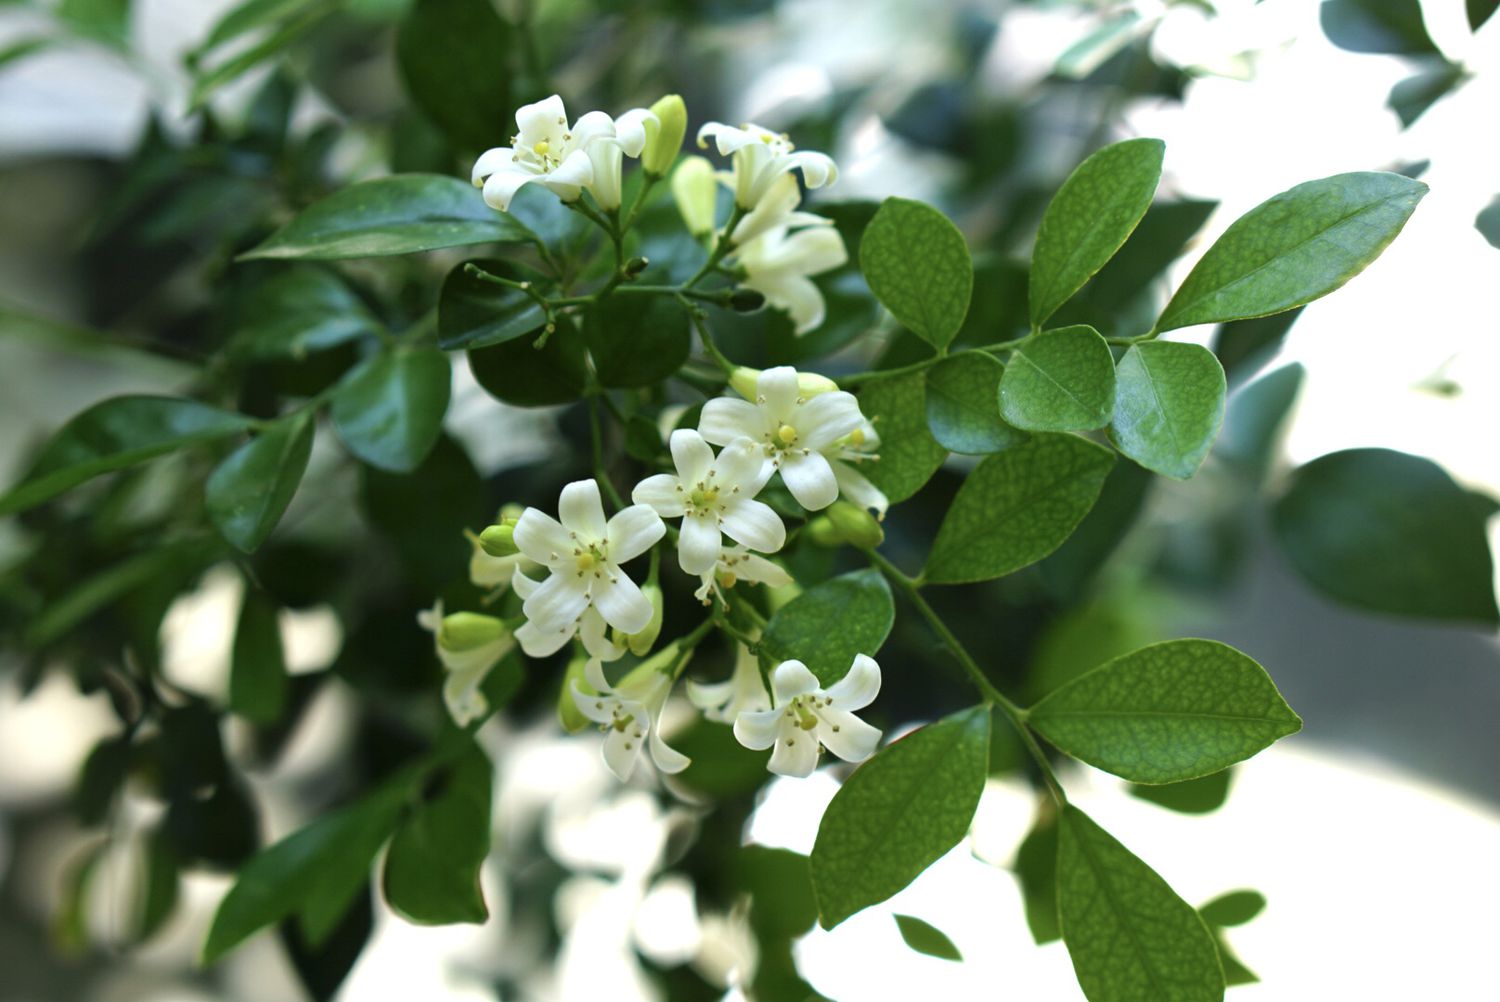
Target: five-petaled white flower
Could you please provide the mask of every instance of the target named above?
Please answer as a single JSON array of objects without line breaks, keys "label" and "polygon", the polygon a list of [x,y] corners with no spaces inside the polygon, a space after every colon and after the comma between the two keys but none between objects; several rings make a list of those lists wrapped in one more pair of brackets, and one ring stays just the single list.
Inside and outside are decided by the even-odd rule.
[{"label": "five-petaled white flower", "polygon": [[515,632],[524,652],[535,657],[550,655],[582,629],[586,646],[596,630],[598,642],[603,645],[604,623],[627,635],[644,629],[653,615],[652,603],[619,567],[653,546],[665,534],[665,524],[647,504],[628,505],[606,522],[597,481],[590,479],[569,483],[560,494],[558,521],[531,507],[524,511],[514,530],[514,542],[524,555],[552,571],[547,579],[539,584],[517,571],[513,583],[523,599],[523,611],[528,621]]},{"label": "five-petaled white flower", "polygon": [[656,657],[636,668],[615,687],[610,687],[598,659],[590,659],[585,668],[585,680],[594,693],[587,692],[575,682],[570,695],[581,714],[598,724],[605,734],[603,757],[610,771],[621,781],[629,780],[644,745],[649,745],[652,759],[657,768],[664,773],[679,773],[690,764],[690,758],[667,746],[660,734],[660,718],[673,685],[673,676],[660,668],[673,665],[678,657],[678,648],[674,643]]},{"label": "five-petaled white flower", "polygon": [[523,107],[516,112],[518,131],[509,146],[493,148],[480,155],[473,168],[471,177],[474,184],[483,188],[484,200],[493,208],[506,212],[517,190],[525,184],[535,182],[554,192],[565,202],[577,201],[583,188],[595,182],[591,148],[596,141],[614,141],[616,122],[603,112],[589,112],[569,127],[562,99],[556,94],[541,101]]},{"label": "five-petaled white flower", "polygon": [[692,704],[702,710],[708,720],[732,725],[741,712],[759,712],[771,709],[771,702],[759,669],[758,657],[742,644],[737,644],[736,662],[730,678],[722,682],[706,684],[687,680],[687,697]]},{"label": "five-petaled white flower", "polygon": [[729,238],[732,244],[745,245],[766,232],[788,226],[833,226],[833,220],[815,214],[799,211],[801,192],[794,175],[788,173],[777,176],[760,202],[739,221]]},{"label": "five-petaled white flower", "polygon": [[705,605],[711,605],[710,594],[717,595],[721,602],[727,602],[722,591],[741,581],[753,584],[765,584],[774,588],[790,584],[793,579],[783,568],[741,545],[722,550],[712,568],[700,575],[701,585],[693,594]]},{"label": "five-petaled white flower", "polygon": [[838,442],[865,423],[854,395],[842,390],[807,395],[799,388],[796,370],[786,365],[762,371],[757,381],[754,402],[727,396],[708,401],[702,409],[699,430],[706,441],[723,446],[743,436],[759,445],[767,463],[778,469],[787,488],[806,510],[819,510],[837,499],[840,485],[825,453],[838,451]]},{"label": "five-petaled white flower", "polygon": [[837,180],[837,168],[833,160],[824,153],[796,150],[788,137],[749,122],[740,128],[710,121],[701,127],[698,136],[699,148],[707,148],[707,139],[712,138],[720,156],[732,156],[732,185],[737,206],[745,210],[753,210],[767,194],[778,177],[793,170],[801,170],[807,188],[818,188]]},{"label": "five-petaled white flower", "polygon": [[682,517],[678,546],[680,566],[688,574],[701,575],[712,570],[721,555],[722,533],[755,550],[775,553],[785,542],[785,526],[770,506],[753,499],[774,472],[765,464],[762,452],[750,438],[739,438],[727,444],[716,457],[700,433],[686,428],[673,431],[669,444],[678,475],[658,474],[643,479],[632,491],[632,501],[648,505],[664,518]]},{"label": "five-petaled white flower", "polygon": [[462,727],[484,716],[490,708],[480,688],[489,673],[514,647],[516,640],[499,619],[479,614],[461,612],[446,616],[440,599],[431,609],[420,612],[417,619],[419,625],[434,634],[434,650],[447,672],[443,690],[444,703],[456,724]]},{"label": "five-petaled white flower", "polygon": [[733,258],[745,271],[742,285],[762,293],[772,307],[786,311],[794,324],[795,334],[803,334],[820,326],[826,317],[826,306],[822,293],[809,278],[837,268],[848,262],[848,255],[843,240],[835,228],[811,225],[794,231],[783,225],[764,232],[737,250]]},{"label": "five-petaled white flower", "polygon": [[783,776],[806,777],[816,768],[820,745],[847,762],[859,762],[869,757],[877,747],[882,732],[856,717],[853,712],[871,704],[880,690],[880,668],[872,658],[857,654],[846,676],[825,691],[804,663],[794,660],[781,663],[771,676],[776,708],[769,710],[740,712],[734,723],[735,738],[748,749],[761,750],[774,746],[768,769]]}]

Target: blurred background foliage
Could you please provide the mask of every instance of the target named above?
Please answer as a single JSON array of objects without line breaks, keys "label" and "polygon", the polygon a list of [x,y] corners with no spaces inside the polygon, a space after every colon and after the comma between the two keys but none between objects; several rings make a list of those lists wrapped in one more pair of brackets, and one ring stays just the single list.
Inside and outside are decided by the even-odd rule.
[{"label": "blurred background foliage", "polygon": [[[1128,109],[1176,104],[1202,78],[1254,78],[1259,52],[1233,50],[1202,63],[1176,60],[1155,36],[1173,18],[1215,19],[1226,4],[1048,0],[951,4],[525,0],[251,0],[238,6],[117,0],[0,4],[0,97],[26,108],[25,73],[53,58],[144,96],[104,134],[47,133],[45,105],[0,129],[0,409],[0,466],[13,481],[50,428],[87,403],[123,389],[181,392],[267,418],[336,384],[371,340],[442,321],[438,302],[461,297],[458,251],[322,265],[233,261],[301,209],[356,180],[399,171],[465,176],[476,153],[509,137],[514,108],[557,91],[573,110],[623,111],[672,91],[684,95],[693,121],[758,119],[839,160],[844,178],[811,206],[836,221],[856,262],[860,233],[881,196],[895,192],[939,204],[964,230],[976,259],[975,298],[958,345],[989,344],[1027,331],[1026,258],[1042,208],[1070,169],[1096,148],[1129,134]],[[91,699],[64,746],[86,751],[66,795],[16,779],[0,804],[0,962],[5,998],[155,998],[170,985],[226,998],[334,997],[384,906],[364,891],[325,942],[306,943],[291,922],[244,967],[191,968],[214,897],[255,849],[380,783],[442,736],[441,670],[413,616],[441,593],[453,609],[475,601],[463,531],[485,525],[502,503],[544,500],[589,470],[584,409],[544,407],[572,395],[570,359],[511,343],[460,356],[445,436],[411,475],[376,470],[318,434],[304,483],[284,522],[254,554],[241,554],[211,527],[197,488],[231,446],[200,447],[90,484],[0,526],[0,660],[11,702],[74,687]],[[1271,512],[1295,521],[1281,439],[1304,375],[1298,364],[1267,366],[1299,320],[1297,313],[1212,330],[1233,394],[1216,452],[1193,482],[1167,483],[1122,460],[1078,533],[1047,560],[1004,579],[932,599],[1004,691],[1028,702],[1108,658],[1194,625],[1259,657],[1318,735],[1378,744],[1370,719],[1343,727],[1350,672],[1308,670],[1298,629],[1347,638],[1369,622],[1310,600],[1272,547]],[[513,662],[491,680],[505,720],[485,737],[510,814],[491,858],[489,946],[452,998],[564,998],[580,873],[659,889],[658,871],[689,879],[696,911],[757,940],[756,998],[805,998],[791,943],[814,922],[802,856],[740,842],[767,773],[718,726],[700,721],[673,742],[695,762],[667,791],[640,790],[661,842],[644,862],[579,854],[558,831],[608,791],[573,761],[538,781],[515,769],[545,770],[561,671]],[[829,321],[800,339],[782,314],[714,315],[727,354],[746,365],[799,364],[835,375],[911,362],[928,352],[880,311],[853,265],[821,277]],[[1165,188],[1123,251],[1055,319],[1127,336],[1150,328],[1177,260],[1197,247],[1218,203]],[[1392,91],[1367,95],[1409,126],[1467,85],[1476,71],[1432,42],[1416,0],[1327,0],[1320,26],[1337,47],[1410,65]],[[880,659],[887,667],[878,723],[894,729],[966,703],[969,690],[914,617],[902,617]],[[634,952],[647,998],[718,998],[728,964],[703,950],[638,943]],[[955,456],[886,525],[893,560],[913,565],[971,464]],[[1493,603],[1421,602],[1346,587],[1360,570],[1311,587],[1378,613],[1493,621]],[[1014,861],[1038,942],[1057,937],[1045,896],[1051,819],[1042,815]],[[661,198],[639,228],[652,277],[692,272],[696,251]],[[1397,736],[1383,751],[1493,797],[1500,787],[1472,755],[1401,747]],[[661,445],[645,416],[702,399],[629,390],[641,416],[619,443],[621,482]],[[1377,635],[1383,643],[1494,667],[1494,645],[1464,631]],[[1137,793],[1175,812],[1214,811],[1233,783],[1228,775]],[[528,189],[516,214],[556,243],[592,239]],[[1262,607],[1256,619],[1228,614],[1249,580],[1289,593],[1300,613]],[[235,700],[229,668],[282,679],[268,705]],[[787,553],[793,571],[821,575],[850,568],[805,542]],[[668,630],[697,616],[687,587],[668,577]],[[1025,775],[1023,757],[997,725],[993,771]],[[1360,706],[1424,696],[1388,673]],[[1495,503],[1475,493],[1455,524],[1482,529]],[[1477,30],[1497,4],[1467,0],[1463,16]],[[727,673],[727,652],[694,663],[701,678]],[[1420,175],[1424,162],[1348,164]],[[1493,206],[1475,224],[1500,247]],[[1356,469],[1348,491],[1383,490]],[[1434,468],[1408,456],[1398,479]],[[1412,559],[1397,545],[1375,562]]]}]

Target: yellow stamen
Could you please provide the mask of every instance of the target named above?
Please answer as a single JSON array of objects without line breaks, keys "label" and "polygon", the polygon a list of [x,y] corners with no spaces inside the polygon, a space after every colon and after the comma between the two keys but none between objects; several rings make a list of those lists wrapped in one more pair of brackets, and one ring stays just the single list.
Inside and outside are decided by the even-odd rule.
[{"label": "yellow stamen", "polygon": [[777,431],[777,436],[782,443],[789,444],[793,442],[797,437],[797,432],[795,428],[786,424],[781,424]]},{"label": "yellow stamen", "polygon": [[544,156],[550,151],[550,144],[544,140],[534,144],[533,151],[540,156]]}]

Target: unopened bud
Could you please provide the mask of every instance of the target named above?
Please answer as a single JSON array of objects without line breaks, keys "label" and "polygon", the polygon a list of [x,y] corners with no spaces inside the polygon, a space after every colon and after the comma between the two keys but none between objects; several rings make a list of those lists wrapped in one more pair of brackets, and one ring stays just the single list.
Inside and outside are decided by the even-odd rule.
[{"label": "unopened bud", "polygon": [[663,622],[664,600],[661,588],[657,584],[647,583],[641,589],[652,605],[652,615],[645,628],[633,634],[616,635],[615,642],[625,645],[636,657],[642,657],[650,651],[660,634]]},{"label": "unopened bud", "polygon": [[444,617],[437,635],[438,643],[445,650],[456,653],[472,651],[498,641],[505,633],[505,626],[499,618],[471,612],[457,612]]},{"label": "unopened bud", "polygon": [[[644,660],[617,682],[617,689],[624,690],[633,689],[649,681],[652,674],[667,671],[676,664],[681,654],[680,641],[673,641],[654,655]],[[676,666],[679,672],[686,667],[686,659],[682,664]]]},{"label": "unopened bud", "polygon": [[639,276],[649,265],[649,259],[642,256],[638,256],[630,259],[625,263],[622,270],[624,277],[628,280],[632,280]]},{"label": "unopened bud", "polygon": [[645,171],[657,177],[665,176],[671,169],[681,148],[687,127],[687,114],[683,100],[679,95],[671,94],[660,99],[648,109],[656,116],[658,127],[654,130],[648,129],[648,139],[642,154],[642,164]]},{"label": "unopened bud", "polygon": [[734,290],[729,300],[729,304],[734,311],[742,313],[750,313],[760,309],[765,305],[765,296],[756,290],[746,287],[739,287]]},{"label": "unopened bud", "polygon": [[515,526],[513,522],[490,525],[480,533],[479,540],[480,546],[487,555],[494,557],[505,557],[517,554],[519,550],[513,539]]},{"label": "unopened bud", "polygon": [[[729,378],[729,385],[744,398],[753,401],[758,398],[758,383],[763,370],[742,366],[736,368]],[[805,397],[811,397],[821,393],[838,390],[838,385],[831,379],[818,373],[808,372],[797,372],[798,392]]]},{"label": "unopened bud", "polygon": [[718,183],[712,162],[703,157],[694,155],[685,158],[671,175],[671,189],[679,211],[689,232],[695,237],[705,236],[715,230]]},{"label": "unopened bud", "polygon": [[863,548],[873,548],[879,546],[884,540],[884,532],[878,521],[867,509],[847,501],[838,500],[824,512],[844,541],[852,545]]},{"label": "unopened bud", "polygon": [[579,710],[573,697],[573,688],[575,684],[585,693],[595,695],[599,694],[587,683],[585,676],[586,656],[580,655],[570,661],[563,676],[558,702],[558,713],[560,722],[565,731],[572,733],[580,732],[592,725],[590,720]]}]

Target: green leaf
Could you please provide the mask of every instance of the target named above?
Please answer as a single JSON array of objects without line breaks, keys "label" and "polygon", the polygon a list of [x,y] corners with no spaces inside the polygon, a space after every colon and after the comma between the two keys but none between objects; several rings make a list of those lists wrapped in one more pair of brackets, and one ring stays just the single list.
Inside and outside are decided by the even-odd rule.
[{"label": "green leaf", "polygon": [[[215,25],[200,47],[200,51],[206,51],[251,31],[269,24],[308,6],[308,0],[247,0],[226,13]],[[319,5],[332,6],[329,2]]]},{"label": "green leaf", "polygon": [[1115,659],[1052,692],[1029,710],[1028,724],[1056,747],[1073,757],[1134,782],[1152,784],[1174,783],[1209,775],[1256,754],[1276,740],[1299,730],[1302,724],[1259,663],[1228,646],[1212,640],[1184,639],[1155,644]]},{"label": "green leaf", "polygon": [[840,788],[824,814],[810,859],[813,884],[823,928],[832,928],[850,916],[897,893],[964,837],[972,820],[988,773],[990,712],[981,705],[952,715],[901,738],[862,764]]},{"label": "green leaf", "polygon": [[1487,242],[1493,247],[1500,249],[1500,196],[1495,196],[1486,207],[1477,214],[1475,220],[1475,226]]},{"label": "green leaf", "polygon": [[1242,388],[1230,398],[1224,432],[1218,443],[1218,455],[1242,467],[1259,479],[1263,477],[1277,453],[1282,434],[1302,386],[1305,370],[1301,363],[1291,363],[1256,379]]},{"label": "green leaf", "polygon": [[504,402],[525,408],[573,403],[581,397],[586,386],[587,364],[583,338],[567,321],[560,321],[559,329],[538,350],[530,340],[516,339],[468,353],[469,365],[476,380],[489,394]]},{"label": "green leaf", "polygon": [[906,376],[876,379],[861,388],[857,395],[861,411],[875,426],[881,438],[880,459],[860,466],[860,471],[895,504],[910,497],[924,486],[946,459],[948,451],[936,441],[928,426],[923,374],[915,373]]},{"label": "green leaf", "polygon": [[198,542],[180,542],[160,544],[121,560],[96,573],[90,573],[74,586],[46,604],[29,623],[24,634],[25,646],[32,649],[45,647],[64,637],[98,611],[167,579],[185,563],[195,563],[196,559],[210,560],[217,556],[212,548],[205,548]]},{"label": "green leaf", "polygon": [[220,533],[237,548],[247,553],[254,552],[271,533],[295,495],[306,468],[313,444],[315,424],[311,410],[298,412],[272,425],[224,459],[208,478],[205,487],[205,502],[207,513]]},{"label": "green leaf", "polygon": [[1321,25],[1328,38],[1335,45],[1351,52],[1401,55],[1416,55],[1437,53],[1437,49],[1426,29],[1419,0],[1324,0],[1319,12]]},{"label": "green leaf", "polygon": [[346,187],[308,207],[256,247],[239,256],[238,260],[267,259],[329,260],[397,255],[448,247],[494,242],[534,242],[536,236],[510,215],[497,212],[485,204],[478,189],[459,178],[427,174],[402,174],[357,183]]},{"label": "green leaf", "polygon": [[1116,377],[1116,394],[1110,435],[1122,453],[1154,472],[1177,479],[1187,479],[1194,475],[1209,451],[1223,421],[1227,383],[1222,367],[1212,353],[1196,344],[1156,341],[1133,345],[1118,362]]},{"label": "green leaf", "polygon": [[1165,146],[1160,140],[1141,138],[1117,143],[1097,151],[1073,171],[1045,210],[1033,253],[1029,285],[1030,316],[1033,327],[1039,327],[1109,261],[1130,235],[1150,205],[1160,178]]},{"label": "green leaf", "polygon": [[178,861],[163,833],[159,830],[150,834],[145,840],[144,864],[141,885],[137,890],[138,902],[136,910],[138,921],[133,937],[138,942],[146,941],[159,931],[175,910],[179,895],[179,868]]},{"label": "green leaf", "polygon": [[1466,0],[1465,4],[1467,17],[1471,30],[1476,31],[1500,8],[1500,0]]},{"label": "green leaf", "polygon": [[334,274],[321,266],[297,265],[275,274],[238,297],[234,304],[234,333],[228,349],[235,358],[252,360],[297,359],[359,338],[379,335],[383,327],[359,298]]},{"label": "green leaf", "polygon": [[691,332],[688,319],[676,303],[659,296],[616,296],[590,310],[584,320],[583,330],[600,384],[610,387],[633,388],[652,386],[676,372],[687,359],[691,348]]},{"label": "green leaf", "polygon": [[372,466],[394,472],[409,472],[419,465],[439,438],[451,391],[451,366],[446,356],[439,350],[398,348],[374,355],[349,374],[332,397],[331,414],[336,430],[352,453]]},{"label": "green leaf", "polygon": [[763,662],[769,666],[784,660],[796,659],[804,662],[826,688],[847,674],[857,653],[875,657],[894,623],[894,604],[888,584],[880,573],[867,569],[838,576],[811,587],[775,612],[768,623],[759,642]]},{"label": "green leaf", "polygon": [[248,428],[249,418],[190,400],[153,396],[120,396],[103,401],[78,414],[62,427],[45,447],[24,481],[0,498],[0,516],[17,513],[41,503],[93,477],[154,458],[190,444],[225,437]]},{"label": "green leaf", "polygon": [[1217,328],[1210,348],[1224,367],[1228,382],[1232,385],[1240,383],[1253,374],[1277,353],[1291,328],[1304,310],[1299,308],[1272,316],[1231,322]]},{"label": "green leaf", "polygon": [[334,927],[367,877],[373,858],[395,824],[407,791],[404,786],[387,786],[362,801],[334,811],[257,854],[243,868],[217,910],[203,950],[202,962],[209,965],[259,930],[299,911],[307,938],[317,941]]},{"label": "green leaf", "polygon": [[230,709],[254,723],[266,725],[278,722],[285,708],[289,690],[289,684],[279,626],[279,606],[263,591],[248,584],[245,589],[232,649],[229,700]]},{"label": "green leaf", "polygon": [[131,0],[63,0],[57,9],[57,17],[71,29],[81,35],[106,44],[123,47],[128,43],[131,14]]},{"label": "green leaf", "polygon": [[1047,804],[1038,813],[1032,827],[1019,846],[1012,867],[1020,886],[1028,927],[1036,945],[1043,945],[1061,938],[1057,907],[1057,881],[1058,821],[1056,812]]},{"label": "green leaf", "polygon": [[189,113],[201,110],[219,89],[264,63],[282,55],[292,43],[309,32],[333,11],[336,0],[324,0],[324,2],[306,2],[292,6],[286,11],[287,17],[280,18],[281,11],[274,12],[278,21],[273,30],[257,41],[244,47],[235,47],[232,54],[207,69],[201,65],[206,46],[192,55],[195,78],[188,105]]},{"label": "green leaf", "polygon": [[960,952],[947,935],[932,925],[917,917],[898,913],[893,916],[903,939],[910,948],[917,952],[940,959],[961,962],[963,958]]},{"label": "green leaf", "polygon": [[1199,910],[1205,921],[1214,926],[1221,927],[1230,927],[1246,924],[1255,918],[1266,907],[1266,900],[1263,894],[1254,890],[1239,890],[1227,893],[1202,906]]},{"label": "green leaf", "polygon": [[1077,808],[1068,804],[1062,811],[1058,852],[1057,886],[1060,926],[1080,985],[1090,1002],[1217,1002],[1223,998],[1225,985],[1214,939],[1198,914],[1152,869]]},{"label": "green leaf", "polygon": [[953,223],[939,211],[921,202],[892,197],[886,200],[865,229],[859,248],[860,269],[874,294],[901,324],[939,350],[945,349],[961,327],[968,310],[973,285],[973,266],[964,237]]},{"label": "green leaf", "polygon": [[1110,422],[1115,400],[1115,362],[1108,345],[1098,332],[1085,324],[1048,331],[1026,339],[1013,352],[999,388],[1000,413],[1011,425],[1033,431],[1068,431],[1098,428]]},{"label": "green leaf", "polygon": [[444,279],[439,296],[437,321],[439,345],[444,350],[470,350],[506,342],[540,331],[546,321],[546,313],[533,298],[520,290],[503,287],[467,272],[467,266],[472,263],[492,274],[508,275],[513,270],[507,262],[490,259],[482,259],[454,266]]},{"label": "green leaf", "polygon": [[926,371],[926,408],[927,422],[933,437],[940,446],[960,454],[982,455],[998,451],[1023,437],[1001,418],[998,400],[999,388],[1005,368],[992,356],[979,352],[965,352],[944,360]]},{"label": "green leaf", "polygon": [[966,583],[1000,577],[1044,558],[1064,541],[1092,507],[1114,460],[1110,451],[1073,435],[1037,434],[983,460],[966,478],[938,531],[924,574],[926,581],[942,584]]},{"label": "green leaf", "polygon": [[1198,778],[1172,783],[1157,785],[1132,784],[1128,790],[1134,797],[1183,814],[1206,814],[1217,810],[1226,802],[1234,770],[1230,768]]},{"label": "green leaf", "polygon": [[505,144],[513,123],[505,119],[512,106],[507,55],[521,44],[489,0],[416,0],[398,27],[396,43],[397,62],[407,89],[414,103],[440,127],[460,149],[475,151]]},{"label": "green leaf", "polygon": [[437,796],[416,808],[399,824],[386,855],[383,874],[383,892],[390,906],[408,920],[422,924],[482,923],[489,917],[480,886],[480,869],[490,850],[492,770],[490,759],[474,744],[449,772],[445,785]]},{"label": "green leaf", "polygon": [[1495,600],[1493,566],[1485,531],[1489,512],[1430,460],[1385,449],[1356,449],[1325,455],[1295,471],[1289,490],[1273,505],[1271,525],[1284,553],[1305,580],[1330,597],[1374,612],[1491,624],[1500,622]]},{"label": "green leaf", "polygon": [[1271,198],[1235,221],[1197,263],[1162,313],[1156,328],[1161,332],[1192,325],[1266,316],[1306,304],[1336,289],[1363,270],[1395,238],[1428,189],[1425,184],[1392,172],[1355,172],[1307,182]]},{"label": "green leaf", "polygon": [[1455,90],[1469,78],[1463,66],[1438,59],[1436,65],[1418,72],[1394,84],[1387,98],[1387,105],[1396,113],[1404,128],[1408,128],[1435,103]]}]

